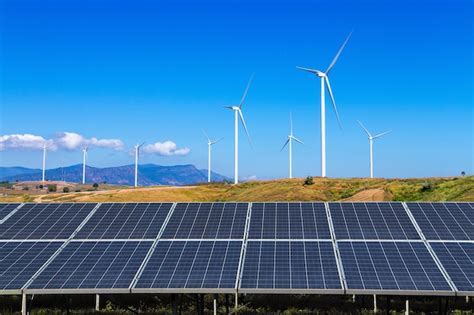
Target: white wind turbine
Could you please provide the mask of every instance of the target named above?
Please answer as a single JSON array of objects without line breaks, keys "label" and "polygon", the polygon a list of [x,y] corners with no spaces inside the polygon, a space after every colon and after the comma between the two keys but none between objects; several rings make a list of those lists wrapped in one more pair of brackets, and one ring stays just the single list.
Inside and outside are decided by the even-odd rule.
[{"label": "white wind turbine", "polygon": [[235,140],[234,147],[234,184],[238,184],[238,136],[239,116],[241,121],[248,138],[249,143],[251,144],[251,141],[241,109],[246,97],[249,88],[253,78],[253,74],[250,79],[242,97],[239,104],[235,106],[226,106],[224,107],[234,111],[234,142]]},{"label": "white wind turbine", "polygon": [[43,146],[43,152],[42,169],[42,182],[45,182],[45,176],[46,160],[46,155],[47,147],[46,142]]},{"label": "white wind turbine", "polygon": [[137,144],[134,146],[135,150],[135,169],[134,176],[135,174],[134,181],[134,187],[138,187],[138,165],[139,153],[140,149],[144,144],[144,142],[140,144]]},{"label": "white wind turbine", "polygon": [[82,182],[83,186],[85,184],[86,164],[86,159],[88,151],[88,147],[86,146],[82,149],[83,155],[83,167]]},{"label": "white wind turbine", "polygon": [[287,139],[280,151],[282,151],[288,144],[289,158],[289,177],[290,179],[293,178],[292,173],[292,144],[293,140],[301,144],[305,144],[293,135],[293,126],[291,112],[290,114],[290,133],[287,137]]},{"label": "white wind turbine", "polygon": [[321,79],[321,103],[320,107],[321,113],[321,176],[326,178],[326,140],[325,101],[325,88],[326,84],[336,116],[340,127],[342,128],[334,97],[332,91],[328,77],[329,73],[337,61],[341,53],[346,45],[352,34],[352,31],[347,37],[325,72],[318,70],[300,67],[296,68],[301,70],[306,71],[315,75]]},{"label": "white wind turbine", "polygon": [[358,122],[365,132],[367,133],[369,142],[370,150],[370,178],[373,178],[373,140],[374,140],[383,136],[389,133],[391,131],[387,131],[373,136],[371,134],[359,120]]},{"label": "white wind turbine", "polygon": [[208,179],[208,183],[212,182],[211,181],[211,146],[217,143],[223,139],[223,137],[222,137],[217,140],[212,141],[204,130],[203,131],[203,132],[206,137],[208,141]]}]

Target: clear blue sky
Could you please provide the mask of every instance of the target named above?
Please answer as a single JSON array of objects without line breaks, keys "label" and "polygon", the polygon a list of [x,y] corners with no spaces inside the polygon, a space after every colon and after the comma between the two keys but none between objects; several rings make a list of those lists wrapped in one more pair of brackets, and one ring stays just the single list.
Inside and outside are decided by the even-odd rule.
[{"label": "clear blue sky", "polygon": [[[207,145],[201,129],[205,129],[213,137],[226,137],[214,149],[214,170],[225,175],[233,176],[233,115],[221,106],[238,103],[251,72],[255,72],[255,79],[243,109],[254,147],[250,148],[241,132],[240,169],[242,177],[274,178],[287,176],[287,151],[279,152],[288,132],[288,112],[293,111],[295,134],[307,144],[294,146],[294,175],[320,175],[319,140],[319,81],[308,74],[295,70],[295,65],[325,69],[349,31],[354,30],[353,36],[330,76],[343,127],[339,130],[333,111],[327,102],[327,172],[329,177],[355,177],[368,175],[368,140],[356,123],[358,118],[374,133],[392,129],[391,134],[375,142],[375,176],[406,177],[459,175],[462,170],[472,174],[474,168],[473,129],[473,5],[471,0],[458,1],[159,1],[50,1],[0,0],[0,80],[0,135],[31,134],[49,139],[62,132],[74,132],[88,138],[121,139],[127,147],[121,151],[99,148],[90,150],[89,165],[106,166],[134,163],[129,150],[137,141],[150,143],[172,141],[180,148],[191,148],[189,155],[175,156],[143,155],[141,162],[169,165],[190,163],[202,168],[207,167]],[[41,167],[41,150],[4,149],[0,153],[0,166]],[[81,163],[81,151],[59,149],[49,154],[48,167]]]}]

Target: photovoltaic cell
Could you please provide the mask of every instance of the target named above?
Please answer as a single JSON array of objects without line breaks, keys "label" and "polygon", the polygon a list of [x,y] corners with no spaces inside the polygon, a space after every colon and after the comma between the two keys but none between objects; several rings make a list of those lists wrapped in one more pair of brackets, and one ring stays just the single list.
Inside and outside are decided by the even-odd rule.
[{"label": "photovoltaic cell", "polygon": [[336,237],[339,240],[361,239],[366,240],[370,239],[375,240],[413,240],[420,239],[420,237],[401,203],[329,203],[329,207]]},{"label": "photovoltaic cell", "polygon": [[240,287],[243,289],[342,289],[334,252],[332,243],[328,241],[315,242],[311,241],[248,241],[243,267],[242,277]]},{"label": "photovoltaic cell", "polygon": [[331,237],[324,203],[282,203],[253,203],[252,208],[248,239],[330,239]]},{"label": "photovoltaic cell", "polygon": [[243,239],[248,208],[248,203],[178,203],[175,208],[171,216],[161,237],[163,239]]},{"label": "photovoltaic cell", "polygon": [[25,204],[6,221],[0,225],[0,239],[68,239],[72,234],[97,204],[70,204]]},{"label": "photovoltaic cell", "polygon": [[0,204],[0,221],[2,220],[15,209],[21,204],[15,203],[7,203],[5,204]]},{"label": "photovoltaic cell", "polygon": [[30,289],[121,289],[129,287],[150,248],[153,242],[124,241],[89,241],[85,242],[71,241],[51,262],[27,288]]},{"label": "photovoltaic cell", "polygon": [[214,288],[229,289],[235,288],[237,273],[242,245],[242,241],[159,241],[143,272],[139,278],[135,288],[176,289],[184,288],[189,289]]},{"label": "photovoltaic cell", "polygon": [[416,291],[451,291],[450,287],[423,242],[338,242],[339,249],[348,289],[371,290]]},{"label": "photovoltaic cell", "polygon": [[147,239],[156,238],[173,203],[107,203],[101,205],[87,222],[74,237],[77,239]]},{"label": "photovoltaic cell", "polygon": [[463,243],[451,242],[447,243],[439,242],[432,242],[430,244],[441,262],[443,266],[458,290],[459,291],[470,292],[474,292],[474,243]]},{"label": "photovoltaic cell", "polygon": [[59,248],[63,244],[60,242],[0,242],[0,290],[20,290],[27,282],[46,262]]},{"label": "photovoltaic cell", "polygon": [[474,210],[470,203],[407,203],[408,207],[427,240],[474,240]]}]

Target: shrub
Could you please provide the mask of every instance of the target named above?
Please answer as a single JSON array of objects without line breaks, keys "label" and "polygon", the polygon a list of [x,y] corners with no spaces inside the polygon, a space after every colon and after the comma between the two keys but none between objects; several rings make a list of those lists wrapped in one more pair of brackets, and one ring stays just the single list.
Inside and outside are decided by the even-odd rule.
[{"label": "shrub", "polygon": [[44,187],[41,183],[39,186],[39,189],[43,189]]},{"label": "shrub", "polygon": [[431,183],[430,183],[424,182],[426,183],[423,183],[421,188],[421,192],[425,192],[430,191],[432,190],[432,186]]},{"label": "shrub", "polygon": [[91,186],[95,189],[97,189],[99,186],[99,184],[97,183],[95,183]]},{"label": "shrub", "polygon": [[75,188],[75,192],[81,192],[81,189],[77,188],[76,190]]},{"label": "shrub", "polygon": [[311,176],[307,176],[304,181],[304,185],[313,185],[314,183],[313,177]]},{"label": "shrub", "polygon": [[48,184],[47,189],[48,187],[48,192],[56,192],[57,190],[57,185],[53,184]]},{"label": "shrub", "polygon": [[63,193],[69,193],[70,191],[69,187],[64,187],[63,189]]},{"label": "shrub", "polygon": [[465,176],[466,174],[465,170],[464,172],[463,170],[461,173],[461,176]]},{"label": "shrub", "polygon": [[29,190],[29,187],[25,186],[22,188],[22,190],[27,191]]}]

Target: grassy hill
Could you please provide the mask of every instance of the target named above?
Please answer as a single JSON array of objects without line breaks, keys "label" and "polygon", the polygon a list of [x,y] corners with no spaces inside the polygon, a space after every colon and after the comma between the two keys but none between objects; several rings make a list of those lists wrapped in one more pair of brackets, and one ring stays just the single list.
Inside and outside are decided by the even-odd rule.
[{"label": "grassy hill", "polygon": [[176,187],[165,187],[129,188],[109,189],[102,191],[92,191],[72,193],[53,193],[38,195],[5,195],[0,198],[0,202],[16,201],[21,202],[112,202],[141,201],[145,202],[158,201],[336,201],[340,200],[355,201],[474,201],[474,176],[462,177],[410,179],[368,179],[364,178],[342,179],[330,179],[314,178],[314,185],[304,185],[304,179],[261,181],[243,183],[238,185],[216,184]]}]

